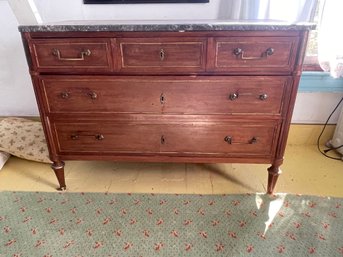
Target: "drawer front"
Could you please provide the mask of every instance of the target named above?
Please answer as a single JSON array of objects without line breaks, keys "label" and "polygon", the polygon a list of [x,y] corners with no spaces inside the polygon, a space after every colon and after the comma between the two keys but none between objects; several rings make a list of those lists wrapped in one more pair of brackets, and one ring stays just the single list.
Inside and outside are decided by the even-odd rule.
[{"label": "drawer front", "polygon": [[234,155],[239,154],[240,156],[247,155],[259,155],[270,156],[273,151],[274,141],[277,131],[277,127],[273,125],[266,125],[262,124],[258,125],[254,124],[245,124],[230,122],[230,124],[210,124],[206,125],[202,124],[180,125],[166,127],[163,132],[163,143],[161,148],[161,152],[193,153],[222,154]]},{"label": "drawer front", "polygon": [[67,76],[62,78],[56,76],[53,78],[43,78],[42,82],[43,94],[48,107],[49,112],[54,113],[93,113],[97,112],[106,113],[159,113],[161,110],[161,92],[159,84],[149,83],[152,80],[137,79],[130,77],[126,77],[122,78],[118,77],[107,78],[101,77],[77,77]]},{"label": "drawer front", "polygon": [[270,156],[273,151],[274,141],[277,130],[276,124],[244,124],[236,122],[231,122],[228,124],[181,123],[175,124],[144,124],[110,123],[103,121],[97,122],[71,123],[58,122],[54,124],[54,128],[57,141],[58,152],[63,154],[70,153],[91,153],[95,154],[108,153],[139,153],[180,154],[182,155],[193,154],[241,155],[257,155]]},{"label": "drawer front", "polygon": [[228,124],[198,124],[183,124],[166,127],[163,132],[163,144],[160,151],[165,152],[191,153],[224,154],[234,155],[236,154],[243,155],[259,155],[270,156],[273,151],[274,141],[277,131],[277,127],[273,125],[266,125],[262,124],[258,125],[254,124],[244,124],[236,122],[231,122]]},{"label": "drawer front", "polygon": [[86,72],[97,71],[111,71],[113,66],[111,46],[110,39],[58,39],[36,40],[32,40],[32,45],[34,61],[39,71],[51,71],[56,72],[61,71],[65,71],[69,73],[82,71]]},{"label": "drawer front", "polygon": [[194,80],[174,81],[165,82],[161,90],[163,97],[163,113],[194,114],[258,114],[277,115],[281,113],[283,102],[282,102],[289,80],[287,77],[257,77],[253,78],[247,77],[209,77],[205,78],[198,78]]},{"label": "drawer front", "polygon": [[101,121],[99,122],[69,123],[58,122],[60,123],[54,123],[54,129],[59,153],[66,153],[70,152],[77,153],[133,153],[145,152],[150,153],[159,152],[160,142],[160,126],[156,125],[147,125],[108,123]]},{"label": "drawer front", "polygon": [[218,71],[246,71],[250,72],[263,71],[267,72],[278,71],[292,71],[295,63],[296,51],[298,43],[298,37],[230,37],[228,38],[215,38],[215,63],[214,68]]},{"label": "drawer front", "polygon": [[136,73],[141,72],[145,72],[149,73],[154,72],[168,73],[173,72],[183,73],[192,72],[204,71],[206,65],[205,61],[207,40],[204,38],[183,38],[129,38],[119,39],[118,41],[121,59],[119,66],[119,70]]},{"label": "drawer front", "polygon": [[283,106],[282,99],[288,89],[287,85],[292,81],[289,77],[262,77],[198,77],[194,78],[186,77],[114,77],[110,78],[106,77],[56,76],[44,76],[41,81],[44,96],[50,112],[55,113],[65,112],[72,113],[95,112],[134,113],[164,113],[187,114],[265,114],[280,114]]}]

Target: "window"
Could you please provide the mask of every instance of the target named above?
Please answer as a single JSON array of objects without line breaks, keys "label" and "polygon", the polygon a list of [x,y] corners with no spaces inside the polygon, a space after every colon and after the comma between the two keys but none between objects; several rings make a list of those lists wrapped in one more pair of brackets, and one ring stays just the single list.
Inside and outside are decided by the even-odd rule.
[{"label": "window", "polygon": [[[304,66],[303,70],[308,71],[322,71],[322,69],[319,65],[317,56],[318,56],[318,27],[314,30],[310,31],[307,48],[306,54],[304,62]],[[325,0],[319,0],[317,6],[317,7],[314,18],[314,22],[317,24],[319,23],[320,15],[320,11],[322,7],[322,5]]]}]

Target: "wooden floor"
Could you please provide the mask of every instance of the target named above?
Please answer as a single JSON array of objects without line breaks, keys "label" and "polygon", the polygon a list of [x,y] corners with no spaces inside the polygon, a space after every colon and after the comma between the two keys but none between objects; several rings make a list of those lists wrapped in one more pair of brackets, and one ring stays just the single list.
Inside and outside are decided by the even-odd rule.
[{"label": "wooden floor", "polygon": [[[125,163],[90,161],[68,161],[65,168],[68,191],[73,192],[141,192],[168,193],[185,193],[218,194],[227,193],[231,194],[265,192],[267,184],[267,169],[270,165],[258,164],[190,164],[155,163]],[[293,127],[290,136],[281,175],[275,188],[275,192],[343,197],[343,161],[335,161],[324,157],[317,150],[310,137],[318,134],[312,130]],[[53,172],[48,165],[24,160],[12,156],[0,172],[0,190],[31,191],[54,191],[57,186],[57,181]]]}]

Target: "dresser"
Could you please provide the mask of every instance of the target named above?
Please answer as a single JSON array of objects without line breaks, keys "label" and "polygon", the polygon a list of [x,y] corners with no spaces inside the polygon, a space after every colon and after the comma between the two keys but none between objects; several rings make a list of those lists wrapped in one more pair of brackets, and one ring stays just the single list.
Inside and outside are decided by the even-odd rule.
[{"label": "dresser", "polygon": [[267,192],[272,193],[279,175],[301,72],[308,32],[314,26],[307,24],[257,23],[235,23],[231,22],[186,24],[164,23],[137,23],[120,24],[112,22],[97,24],[91,23],[20,26],[28,64],[54,171],[57,177],[60,191],[66,189],[64,174],[64,160],[102,160],[148,162],[225,163],[269,163]]}]

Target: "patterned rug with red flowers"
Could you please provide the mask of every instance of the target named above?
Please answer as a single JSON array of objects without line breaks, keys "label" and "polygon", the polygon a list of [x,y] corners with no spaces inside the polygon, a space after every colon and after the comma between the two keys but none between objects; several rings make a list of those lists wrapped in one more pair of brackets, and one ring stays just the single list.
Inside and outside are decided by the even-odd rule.
[{"label": "patterned rug with red flowers", "polygon": [[150,194],[74,193],[16,192],[0,192],[0,257],[91,257],[96,256],[111,257],[128,256],[143,257],[166,256],[170,257],[179,256],[205,257],[228,256],[290,256],[294,257],[313,256],[330,257],[343,255],[343,199],[322,197],[281,194],[274,196],[260,194],[232,195],[184,195]]}]

